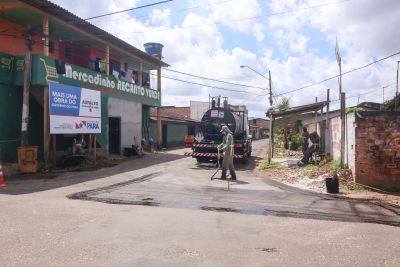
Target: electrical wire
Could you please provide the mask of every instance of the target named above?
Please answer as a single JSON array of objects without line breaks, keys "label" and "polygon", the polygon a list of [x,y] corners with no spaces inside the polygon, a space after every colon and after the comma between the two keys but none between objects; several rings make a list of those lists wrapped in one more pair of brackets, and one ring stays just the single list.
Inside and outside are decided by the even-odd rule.
[{"label": "electrical wire", "polygon": [[[266,96],[266,94],[259,94],[247,91],[240,90],[236,90],[222,87],[214,86],[209,85],[195,82],[189,81],[184,80],[168,76],[162,75],[160,76],[162,77],[171,80],[187,83],[195,85],[204,86],[204,87],[213,88],[218,90],[222,90],[226,91],[242,93],[249,94],[257,96]],[[42,42],[35,42],[33,43],[39,44],[43,46],[49,46]],[[134,71],[138,71],[138,69],[130,68],[127,69]],[[25,39],[20,36],[14,36],[16,38],[23,39]],[[55,51],[59,51],[59,49],[55,49]],[[83,58],[82,56],[76,55],[79,57]],[[154,75],[155,74],[149,73],[150,75]],[[104,64],[107,64],[105,61]]]},{"label": "electrical wire", "polygon": [[[356,71],[363,69],[380,62],[400,54],[400,50],[399,52],[397,52],[388,56],[375,60],[367,64],[350,70],[342,73],[341,75],[343,76]],[[340,77],[340,75],[336,75],[331,77],[330,77],[314,83],[298,88],[285,92],[278,94],[275,96],[279,96],[291,93],[302,90],[307,88],[312,87],[316,85],[321,84],[327,81]]]},{"label": "electrical wire", "polygon": [[[207,85],[184,80],[170,77],[166,76],[162,76],[165,78],[182,82],[190,83],[207,87],[230,91],[235,92],[247,93],[259,96],[265,96],[268,94],[258,94],[250,92],[230,89],[226,88],[211,86]],[[295,89],[285,92],[278,94],[273,94],[273,97],[277,97],[298,91],[314,86],[339,77],[341,75],[336,75],[331,77],[312,84]],[[357,71],[365,68],[392,57],[400,54],[400,51],[390,55],[373,61],[367,64],[353,69],[342,73],[342,76],[346,75],[355,71]],[[41,42],[35,42],[44,46],[45,46],[45,44]],[[14,36],[14,37],[24,39],[18,36]],[[138,70],[136,69],[130,69],[136,71]],[[58,50],[60,49],[56,49],[54,50]],[[207,77],[202,77],[205,78]]]},{"label": "electrical wire", "polygon": [[236,90],[227,88],[220,87],[208,85],[200,83],[189,81],[179,79],[163,75],[161,75],[161,77],[172,80],[186,83],[196,85],[202,86],[210,88],[215,88],[213,89],[228,91],[242,93],[249,94],[257,96],[267,96],[267,94],[259,94],[247,91],[240,90]]},{"label": "electrical wire", "polygon": [[90,20],[107,16],[109,16],[125,12],[139,9],[156,5],[162,4],[164,3],[174,1],[172,0],[163,0],[165,1],[161,1],[154,3],[149,4],[136,7],[123,10],[114,12],[112,12],[100,15],[87,18],[83,19],[83,20],[87,21]]},{"label": "electrical wire", "polygon": [[282,15],[295,12],[301,10],[307,10],[311,9],[318,8],[330,5],[338,4],[351,1],[352,0],[341,0],[343,1],[339,1],[322,4],[318,5],[310,6],[303,8],[293,9],[269,14],[250,17],[237,19],[228,20],[208,23],[204,23],[200,24],[187,26],[177,27],[165,29],[159,29],[147,31],[133,32],[127,32],[113,33],[117,35],[124,34],[141,34],[155,32],[169,31],[183,29],[197,28],[200,27],[218,25],[226,23],[235,22],[239,22],[248,20],[252,20],[262,18],[273,16]]},{"label": "electrical wire", "polygon": [[232,85],[244,87],[253,88],[259,89],[266,90],[266,88],[255,86],[248,85],[236,83],[229,82],[212,78],[205,77],[203,76],[199,76],[197,75],[184,72],[171,69],[167,68],[163,68],[163,70],[169,71],[185,75],[202,79],[207,80],[223,83],[229,84]]},{"label": "electrical wire", "polygon": [[[189,10],[202,8],[207,7],[214,5],[217,5],[228,2],[232,2],[234,0],[223,0],[225,1],[220,1],[202,5],[199,5],[187,8],[179,9],[170,12],[169,14],[174,14]],[[133,17],[136,19],[143,18],[149,18],[153,17],[162,16],[163,14],[161,13],[159,14],[155,14],[147,15],[137,16]],[[121,18],[123,19],[104,20],[99,20],[94,22],[95,24],[99,23],[121,21],[126,20],[126,18]]]}]

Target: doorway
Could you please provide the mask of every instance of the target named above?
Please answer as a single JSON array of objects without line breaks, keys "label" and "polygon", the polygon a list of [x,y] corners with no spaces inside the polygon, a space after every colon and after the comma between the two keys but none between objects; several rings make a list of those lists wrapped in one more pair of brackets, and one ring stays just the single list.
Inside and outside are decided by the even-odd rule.
[{"label": "doorway", "polygon": [[163,124],[162,127],[162,147],[165,148],[167,147],[167,128],[168,130],[167,124]]},{"label": "doorway", "polygon": [[192,136],[196,135],[196,129],[195,125],[189,125],[188,128],[188,135],[194,135]]},{"label": "doorway", "polygon": [[121,125],[121,118],[115,117],[109,117],[109,153],[112,154],[120,154]]}]

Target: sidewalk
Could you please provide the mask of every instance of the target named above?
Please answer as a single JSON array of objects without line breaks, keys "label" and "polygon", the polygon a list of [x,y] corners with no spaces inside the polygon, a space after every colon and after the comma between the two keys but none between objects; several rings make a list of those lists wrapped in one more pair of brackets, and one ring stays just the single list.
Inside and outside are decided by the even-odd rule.
[{"label": "sidewalk", "polygon": [[[301,152],[297,151],[292,151],[281,149],[276,149],[276,152],[272,161],[274,163],[270,168],[264,169],[261,168],[260,163],[255,171],[258,176],[272,179],[299,188],[321,193],[326,193],[325,179],[329,174],[329,169],[333,162],[330,162],[321,166],[311,165],[306,165],[301,167],[297,166],[297,162],[302,158]],[[350,170],[341,170],[339,173],[339,181],[340,191],[338,195],[350,198],[359,199],[366,199],[376,201],[380,201],[398,206],[400,206],[400,193],[382,192],[366,187],[354,184],[352,175]]]}]

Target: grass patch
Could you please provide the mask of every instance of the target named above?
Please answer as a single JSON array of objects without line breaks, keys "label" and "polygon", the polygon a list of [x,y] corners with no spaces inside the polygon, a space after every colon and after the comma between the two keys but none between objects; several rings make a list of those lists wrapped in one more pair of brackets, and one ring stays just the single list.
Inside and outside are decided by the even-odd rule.
[{"label": "grass patch", "polygon": [[260,169],[279,169],[283,167],[278,163],[274,162],[268,162],[268,160],[263,160],[259,165]]},{"label": "grass patch", "polygon": [[329,169],[329,172],[332,173],[339,171],[341,169],[341,165],[340,160],[334,160],[332,163],[332,164]]},{"label": "grass patch", "polygon": [[359,191],[373,191],[367,187],[366,187],[352,182],[347,184],[347,188],[350,190]]},{"label": "grass patch", "polygon": [[300,166],[300,168],[310,179],[314,179],[318,177],[317,172],[317,171],[319,168],[319,166],[317,165],[312,164],[308,164],[306,165]]}]

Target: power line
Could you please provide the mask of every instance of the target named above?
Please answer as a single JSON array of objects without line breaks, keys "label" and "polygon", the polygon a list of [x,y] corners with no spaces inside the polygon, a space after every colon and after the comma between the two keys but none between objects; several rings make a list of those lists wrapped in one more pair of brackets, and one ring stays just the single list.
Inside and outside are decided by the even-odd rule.
[{"label": "power line", "polygon": [[[189,81],[185,81],[181,79],[174,78],[166,76],[162,76],[165,78],[182,82],[190,83],[207,87],[230,91],[234,92],[238,92],[251,94],[259,96],[265,96],[265,95],[244,91],[236,90],[225,88],[213,86],[209,86],[204,84],[197,83]],[[283,95],[308,88],[339,77],[339,75],[334,76],[315,83],[305,86],[292,90],[278,94],[274,94],[274,97],[278,97]],[[342,75],[345,75],[353,72],[367,67],[397,55],[400,54],[400,52],[398,52],[380,59],[374,61],[367,64],[342,73]],[[42,42],[35,42],[43,46],[47,46]],[[11,36],[12,37],[23,39],[21,36]],[[131,70],[138,71],[138,69],[128,68]],[[242,86],[250,87],[254,86],[243,85],[242,83]],[[213,80],[213,79],[205,77],[201,77],[203,78]],[[58,49],[53,49],[56,51],[61,51]],[[2,35],[6,35],[10,36],[10,35],[6,34],[0,34]],[[83,58],[82,56],[78,55],[76,56]],[[196,75],[189,74],[191,75],[189,76],[196,76]],[[106,51],[102,50],[100,50],[104,52]],[[222,82],[226,82],[224,81],[219,81]]]},{"label": "power line", "polygon": [[227,91],[242,93],[251,94],[257,96],[266,96],[266,94],[258,94],[251,92],[239,90],[237,90],[226,88],[221,87],[213,86],[208,85],[195,82],[183,80],[175,78],[169,77],[170,76],[161,75],[161,77],[168,79],[173,80],[190,84],[202,86],[215,89]]},{"label": "power line", "polygon": [[[342,73],[342,76],[365,68],[370,66],[387,59],[400,54],[400,51],[385,57],[375,60],[367,64],[350,70]],[[307,88],[312,87],[316,85],[321,84],[327,81],[338,78],[341,75],[337,75],[330,77],[320,81],[295,89],[285,92],[278,94],[275,96],[279,96],[302,90]]]},{"label": "power line", "polygon": [[266,88],[255,86],[248,85],[236,83],[230,82],[225,81],[212,78],[211,78],[200,76],[193,74],[183,72],[171,69],[165,68],[162,69],[173,72],[178,73],[185,75],[202,79],[207,80],[223,83],[229,84],[232,85],[244,87],[253,88],[259,89],[266,90]]},{"label": "power line", "polygon": [[[265,96],[267,95],[259,94],[258,94],[251,92],[240,90],[236,90],[222,87],[212,86],[204,84],[194,82],[190,81],[186,81],[184,80],[162,75],[162,77],[168,79],[186,83],[202,86],[216,89],[221,90],[229,91],[234,92],[250,94],[257,96]],[[36,43],[41,45],[44,46],[49,46],[42,42],[36,42]],[[22,37],[18,36],[14,36],[12,37],[23,39]],[[129,68],[127,68],[134,71],[138,71],[137,69]],[[82,56],[78,55],[76,56],[83,58]],[[55,51],[60,51],[57,49],[55,49]],[[152,75],[154,74],[148,73]]]},{"label": "power line", "polygon": [[[197,9],[214,5],[216,5],[228,2],[232,2],[234,0],[225,0],[223,1],[215,2],[207,4],[195,6],[188,8],[178,9],[169,13],[170,14],[174,14],[189,10],[196,9]],[[140,16],[136,16],[134,17],[135,19],[148,17],[148,18],[156,16],[160,16],[164,14],[161,13],[160,14],[144,15]],[[126,20],[126,18],[119,19],[107,20],[101,20],[94,22],[97,23],[110,22]]]},{"label": "power line", "polygon": [[[219,80],[211,78],[204,77],[192,74],[182,72],[174,70],[163,68],[165,70],[170,70],[168,71],[184,74],[192,77],[206,79],[204,80],[209,80],[228,84],[245,87],[252,88],[261,89],[265,90],[265,88],[248,85],[242,84],[233,83]],[[170,79],[176,79],[174,80],[190,83],[206,86],[207,87],[218,88],[222,90],[226,90],[236,92],[244,92],[252,94],[259,96],[264,96],[262,95],[244,91],[236,90],[225,88],[213,86],[210,86],[189,81],[185,81],[181,79],[165,76],[165,78]],[[44,43],[45,42],[34,42],[43,46],[49,46]],[[139,69],[129,68],[127,69],[134,71],[139,71]],[[81,59],[85,59],[87,58],[80,55],[75,55],[78,57],[83,58]],[[21,36],[11,36],[13,37],[23,39]],[[60,52],[61,50],[56,48],[52,48],[56,51]],[[109,64],[111,63],[104,62],[104,64]],[[0,33],[0,35],[6,35],[1,33]]]},{"label": "power line", "polygon": [[125,12],[139,9],[152,6],[157,5],[164,3],[174,1],[172,0],[166,0],[158,2],[149,4],[136,7],[123,10],[119,11],[113,12],[108,13],[96,16],[83,19],[84,20],[86,21],[102,17],[109,16],[116,14],[122,13]]},{"label": "power line", "polygon": [[343,1],[339,1],[322,4],[313,6],[308,6],[308,7],[289,10],[263,15],[256,16],[244,18],[221,21],[219,21],[210,23],[206,23],[194,25],[178,27],[171,28],[165,29],[159,29],[147,31],[135,32],[125,32],[115,33],[116,35],[121,34],[141,34],[155,32],[169,31],[171,30],[186,29],[199,27],[217,25],[230,22],[237,22],[256,19],[273,16],[286,14],[295,12],[301,10],[307,10],[311,9],[318,8],[330,5],[338,4],[351,1],[352,0],[341,0]]}]

